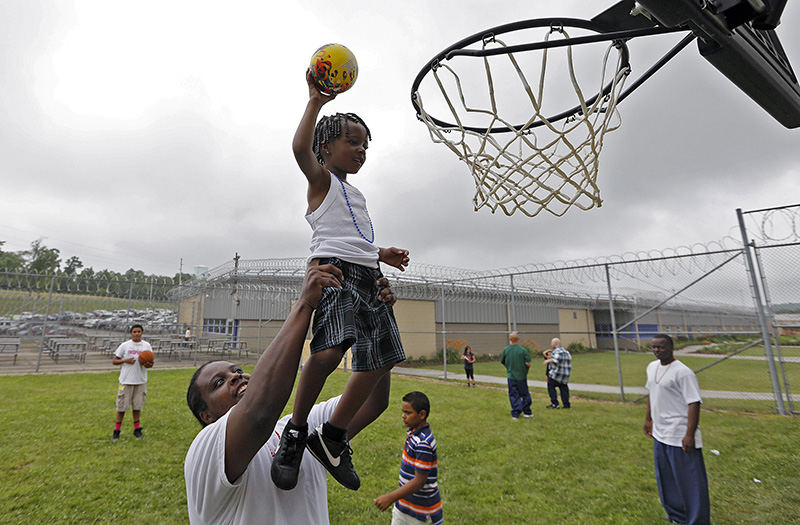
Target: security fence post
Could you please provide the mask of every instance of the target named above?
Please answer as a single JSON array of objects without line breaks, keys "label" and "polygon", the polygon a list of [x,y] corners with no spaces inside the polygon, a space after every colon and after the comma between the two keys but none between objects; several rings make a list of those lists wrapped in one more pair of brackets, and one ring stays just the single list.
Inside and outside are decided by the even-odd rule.
[{"label": "security fence post", "polygon": [[444,283],[440,283],[441,297],[442,334],[443,356],[443,369],[444,379],[447,380],[447,343],[446,326],[445,303]]},{"label": "security fence post", "polygon": [[754,242],[753,245],[753,251],[760,281],[764,295],[764,300],[769,321],[769,327],[775,342],[775,354],[777,358],[779,368],[789,414],[794,412],[792,397],[788,380],[785,371],[782,354],[780,349],[779,334],[775,322],[774,311],[772,307],[769,290],[760,252]]},{"label": "security fence post", "polygon": [[616,324],[615,317],[614,304],[610,277],[609,264],[604,264],[608,293],[608,298],[612,333],[615,355],[617,367],[621,399],[624,403],[626,401],[625,396],[622,375]]},{"label": "security fence post", "polygon": [[45,335],[49,313],[50,305],[52,297],[54,284],[55,280],[55,275],[51,277],[51,281],[49,289],[48,298],[46,306],[40,339],[38,356],[37,357],[37,362],[35,372],[38,373],[40,368],[42,354],[44,350],[45,339]]},{"label": "security fence post", "polygon": [[764,346],[776,404],[779,415],[787,415],[783,400],[782,393],[776,370],[770,339],[770,335],[768,330],[756,273],[750,248],[752,248],[747,239],[747,234],[744,222],[742,210],[737,207],[736,212],[741,234],[747,270],[750,277],[750,286],[760,327],[762,339]]}]

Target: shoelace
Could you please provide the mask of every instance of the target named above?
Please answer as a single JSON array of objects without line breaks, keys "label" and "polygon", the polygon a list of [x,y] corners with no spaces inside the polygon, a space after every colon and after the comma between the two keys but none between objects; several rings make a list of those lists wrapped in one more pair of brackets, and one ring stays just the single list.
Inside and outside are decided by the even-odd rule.
[{"label": "shoelace", "polygon": [[345,443],[345,447],[340,456],[342,458],[349,463],[351,463],[352,449],[349,444],[349,440]]}]

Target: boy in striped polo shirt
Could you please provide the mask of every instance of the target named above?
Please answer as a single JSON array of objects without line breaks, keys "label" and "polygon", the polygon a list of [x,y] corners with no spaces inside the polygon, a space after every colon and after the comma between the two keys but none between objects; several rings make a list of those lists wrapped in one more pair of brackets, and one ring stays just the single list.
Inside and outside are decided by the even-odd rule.
[{"label": "boy in striped polo shirt", "polygon": [[402,421],[408,428],[408,435],[403,449],[398,488],[391,492],[380,496],[374,499],[374,503],[382,512],[393,504],[392,525],[419,525],[419,523],[428,523],[436,525],[443,523],[443,516],[441,498],[438,487],[438,466],[436,441],[427,420],[430,410],[430,402],[424,393],[415,391],[407,394],[402,398]]}]

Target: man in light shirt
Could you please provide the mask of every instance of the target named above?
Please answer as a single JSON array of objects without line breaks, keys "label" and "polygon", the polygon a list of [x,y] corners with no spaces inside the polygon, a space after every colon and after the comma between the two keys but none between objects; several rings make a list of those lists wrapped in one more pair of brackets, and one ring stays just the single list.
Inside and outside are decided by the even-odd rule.
[{"label": "man in light shirt", "polygon": [[650,394],[643,432],[654,440],[654,455],[655,471],[660,499],[670,521],[694,525],[710,524],[710,507],[706,472],[702,452],[702,437],[698,427],[701,401],[697,378],[693,371],[673,357],[673,339],[667,335],[661,334],[654,337],[652,343],[653,352],[657,359],[648,365],[646,388]]},{"label": "man in light shirt", "polygon": [[[324,287],[341,288],[342,271],[332,264],[308,267],[299,300],[295,304],[277,336],[260,358],[251,374],[246,374],[236,365],[223,361],[209,361],[195,372],[187,392],[187,404],[203,427],[190,446],[184,466],[189,518],[192,524],[224,523],[329,524],[327,501],[327,470],[311,457],[301,463],[296,489],[286,491],[278,489],[271,480],[270,469],[282,435],[291,415],[279,418],[292,391],[311,316],[319,301]],[[347,430],[349,435],[355,435],[387,409],[391,378],[387,373],[375,388],[377,393],[357,413]],[[314,405],[309,415],[309,423],[323,423],[337,407],[340,397]],[[396,298],[383,277],[378,282],[381,300],[391,304]],[[292,453],[306,454],[304,447]]]}]

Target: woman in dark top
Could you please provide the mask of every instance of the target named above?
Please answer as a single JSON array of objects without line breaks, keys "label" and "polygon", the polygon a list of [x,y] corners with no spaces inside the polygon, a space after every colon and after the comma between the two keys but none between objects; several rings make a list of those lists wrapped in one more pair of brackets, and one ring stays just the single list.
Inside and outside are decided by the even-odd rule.
[{"label": "woman in dark top", "polygon": [[474,362],[475,364],[476,358],[472,352],[470,346],[467,345],[461,358],[464,362],[464,365],[466,377],[466,386],[468,387],[472,386],[475,387],[476,383],[474,378],[473,367]]}]

